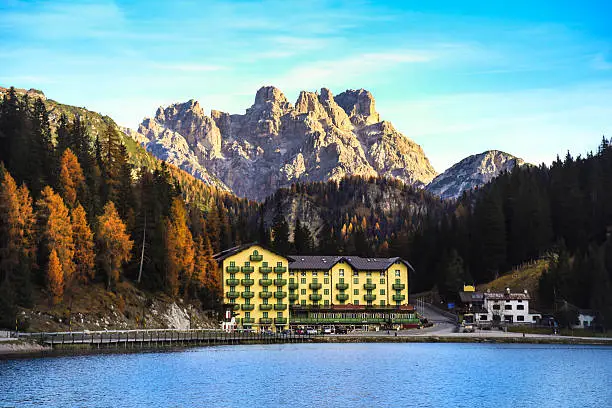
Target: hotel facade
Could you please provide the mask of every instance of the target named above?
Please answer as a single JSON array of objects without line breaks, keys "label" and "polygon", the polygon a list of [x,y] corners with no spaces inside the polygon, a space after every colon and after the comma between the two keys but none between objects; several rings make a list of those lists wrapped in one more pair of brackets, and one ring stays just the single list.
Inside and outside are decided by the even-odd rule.
[{"label": "hotel facade", "polygon": [[224,303],[233,313],[232,323],[238,328],[260,331],[281,331],[291,328],[321,326],[346,326],[367,329],[394,328],[419,325],[413,306],[408,303],[408,286],[409,274],[413,269],[408,262],[400,258],[365,258],[354,256],[329,256],[295,255],[284,256],[257,244],[249,244],[229,249],[214,256],[221,271],[224,299]]}]

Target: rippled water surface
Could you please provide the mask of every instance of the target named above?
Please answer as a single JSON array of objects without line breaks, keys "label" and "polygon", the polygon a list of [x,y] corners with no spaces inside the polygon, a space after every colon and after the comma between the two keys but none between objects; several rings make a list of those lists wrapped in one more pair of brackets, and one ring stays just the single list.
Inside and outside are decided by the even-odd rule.
[{"label": "rippled water surface", "polygon": [[91,407],[191,407],[276,406],[409,407],[612,407],[612,347],[467,344],[291,344],[279,345],[210,347],[177,352],[93,355],[31,359],[0,360],[0,406]]}]

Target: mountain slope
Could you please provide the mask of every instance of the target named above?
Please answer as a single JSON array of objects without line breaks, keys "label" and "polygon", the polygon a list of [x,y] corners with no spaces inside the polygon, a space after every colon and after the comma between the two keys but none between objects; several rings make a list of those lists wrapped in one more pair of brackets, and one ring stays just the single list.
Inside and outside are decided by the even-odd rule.
[{"label": "mountain slope", "polygon": [[272,87],[262,87],[256,94],[254,103],[242,116],[212,110],[208,117],[197,101],[192,100],[158,109],[154,117],[143,120],[136,134],[127,132],[154,154],[201,178],[206,171],[220,180],[237,195],[261,200],[279,188],[298,182],[338,180],[348,176],[377,177],[393,177],[411,185],[425,186],[437,175],[420,146],[397,131],[389,122],[381,121],[371,94],[364,90],[348,90],[335,97],[324,87],[319,93],[302,91],[293,106],[279,89]]},{"label": "mountain slope", "polygon": [[521,159],[501,151],[491,150],[482,153],[470,156],[455,164],[443,173],[437,176],[426,188],[430,192],[444,199],[452,199],[460,197],[464,191],[470,190],[481,186],[489,182],[503,172],[510,171],[516,166],[521,166],[526,163]]}]

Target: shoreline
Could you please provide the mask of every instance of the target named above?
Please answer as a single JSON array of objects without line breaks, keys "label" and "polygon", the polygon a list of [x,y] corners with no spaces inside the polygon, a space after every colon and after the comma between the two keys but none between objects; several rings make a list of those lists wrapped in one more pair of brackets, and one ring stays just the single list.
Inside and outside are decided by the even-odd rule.
[{"label": "shoreline", "polygon": [[[390,335],[324,335],[313,337],[303,343],[333,343],[337,344],[346,343],[451,343],[500,344],[516,344],[612,346],[612,338],[583,338],[564,336],[496,336],[468,335],[464,336],[458,335],[421,335],[403,334],[398,336]],[[54,348],[42,346],[36,343],[19,340],[0,342],[0,360],[9,359],[64,356],[99,354],[163,352],[170,352],[205,347],[216,347],[214,346],[188,344],[163,347],[107,348],[98,348],[93,346],[73,345],[66,345]],[[271,344],[264,341],[250,341],[226,345],[254,345]]]}]

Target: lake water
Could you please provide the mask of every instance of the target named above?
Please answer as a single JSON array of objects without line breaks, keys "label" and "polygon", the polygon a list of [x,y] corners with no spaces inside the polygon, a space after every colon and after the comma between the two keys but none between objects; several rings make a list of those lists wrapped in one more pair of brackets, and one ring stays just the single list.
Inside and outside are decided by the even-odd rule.
[{"label": "lake water", "polygon": [[177,352],[91,355],[32,359],[0,360],[0,406],[89,407],[236,407],[240,406],[395,407],[612,407],[612,347],[486,344],[378,344],[308,344],[225,346],[193,349]]}]

